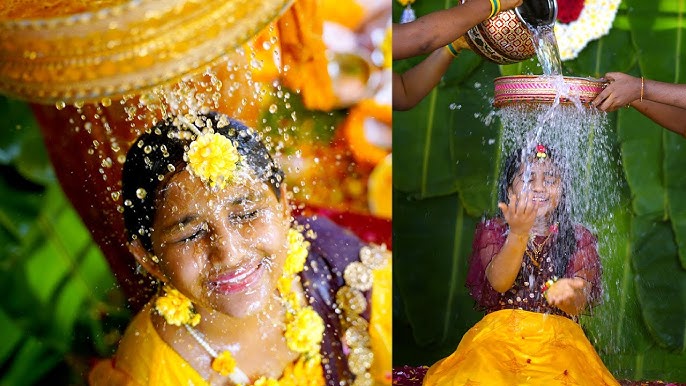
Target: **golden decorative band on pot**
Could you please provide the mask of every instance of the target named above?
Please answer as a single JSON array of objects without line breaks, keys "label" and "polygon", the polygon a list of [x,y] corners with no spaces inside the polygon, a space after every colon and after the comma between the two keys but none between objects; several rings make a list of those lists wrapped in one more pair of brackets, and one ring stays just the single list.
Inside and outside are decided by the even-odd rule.
[{"label": "golden decorative band on pot", "polygon": [[53,17],[12,19],[0,18],[0,93],[34,102],[44,103],[90,101],[136,92],[178,79],[219,59],[229,50],[245,42],[278,16],[289,6],[292,0],[147,0],[130,0],[125,3],[97,10]]},{"label": "golden decorative band on pot", "polygon": [[[496,78],[494,82],[494,101],[493,105],[498,108],[511,104],[518,103],[530,104],[531,103],[553,103],[557,95],[557,89],[554,83],[559,77],[536,75],[519,75],[517,76],[508,76]],[[572,104],[574,99],[578,98],[582,104],[587,104],[594,99],[605,87],[605,83],[596,79],[576,77],[569,77],[565,76],[561,85],[566,91],[560,97],[560,103],[565,104]]]}]

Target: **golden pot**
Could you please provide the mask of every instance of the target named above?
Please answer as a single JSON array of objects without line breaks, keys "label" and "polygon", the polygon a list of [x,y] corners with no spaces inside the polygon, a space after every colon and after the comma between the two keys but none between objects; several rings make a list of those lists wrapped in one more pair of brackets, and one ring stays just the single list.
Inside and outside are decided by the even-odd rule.
[{"label": "golden pot", "polygon": [[[531,31],[527,24],[533,27],[551,25],[555,22],[557,15],[557,4],[555,0],[524,0],[523,4],[515,9],[502,12],[486,20],[472,28],[454,43],[456,49],[469,49],[488,60],[500,64],[510,64],[520,62],[531,58],[536,54]],[[464,3],[469,0],[460,0]]]}]

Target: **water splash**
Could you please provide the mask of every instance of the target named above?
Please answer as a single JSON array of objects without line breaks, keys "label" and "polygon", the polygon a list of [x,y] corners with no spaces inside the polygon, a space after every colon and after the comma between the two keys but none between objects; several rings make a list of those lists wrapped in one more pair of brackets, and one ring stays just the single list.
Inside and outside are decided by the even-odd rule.
[{"label": "water splash", "polygon": [[543,70],[544,75],[562,75],[562,69],[561,60],[553,26],[551,25],[544,25],[535,27],[528,26],[532,34],[532,39],[537,55],[540,64]]}]

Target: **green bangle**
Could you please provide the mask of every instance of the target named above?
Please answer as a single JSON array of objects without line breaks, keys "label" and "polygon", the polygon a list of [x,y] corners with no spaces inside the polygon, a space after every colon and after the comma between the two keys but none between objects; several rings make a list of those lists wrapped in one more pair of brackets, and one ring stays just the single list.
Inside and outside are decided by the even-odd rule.
[{"label": "green bangle", "polygon": [[490,18],[499,13],[501,7],[500,0],[490,0],[491,4],[491,14],[489,15],[489,19]]},{"label": "green bangle", "polygon": [[457,51],[451,42],[446,46],[448,50],[451,54],[453,57],[457,57],[459,52]]}]

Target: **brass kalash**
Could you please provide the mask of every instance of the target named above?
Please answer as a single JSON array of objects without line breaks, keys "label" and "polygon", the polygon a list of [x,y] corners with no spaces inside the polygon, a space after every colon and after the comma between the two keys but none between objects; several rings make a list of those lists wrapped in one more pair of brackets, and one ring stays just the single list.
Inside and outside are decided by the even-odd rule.
[{"label": "brass kalash", "polygon": [[[453,44],[457,49],[468,49],[492,62],[505,65],[525,61],[537,55],[533,40],[532,28],[553,27],[557,16],[557,0],[524,0],[522,5],[512,10],[502,12],[472,28]],[[534,75],[503,76],[494,80],[494,107],[501,107],[517,103],[534,104],[549,104],[555,101],[560,85],[555,85],[551,77]],[[596,79],[564,76],[563,80],[567,93],[559,99],[560,103],[569,104],[576,100],[584,104],[593,100],[604,88],[605,83]],[[470,0],[460,0],[463,3]]]}]

